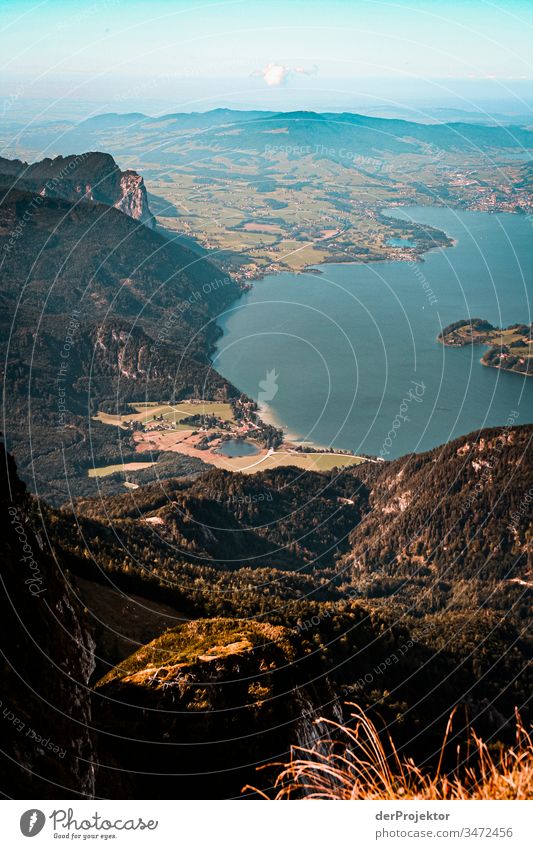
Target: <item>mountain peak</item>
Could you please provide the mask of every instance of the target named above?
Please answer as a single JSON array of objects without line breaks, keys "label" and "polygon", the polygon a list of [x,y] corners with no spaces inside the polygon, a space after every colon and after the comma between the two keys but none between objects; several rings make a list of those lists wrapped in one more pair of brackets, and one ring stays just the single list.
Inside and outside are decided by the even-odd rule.
[{"label": "mountain peak", "polygon": [[115,207],[125,214],[153,229],[156,225],[155,219],[150,210],[143,178],[135,170],[122,171],[110,154],[97,151],[91,151],[79,154],[49,158],[30,164],[16,160],[11,160],[0,157],[0,181],[15,187],[38,192],[41,196],[61,198],[73,202],[82,200],[95,202]]}]

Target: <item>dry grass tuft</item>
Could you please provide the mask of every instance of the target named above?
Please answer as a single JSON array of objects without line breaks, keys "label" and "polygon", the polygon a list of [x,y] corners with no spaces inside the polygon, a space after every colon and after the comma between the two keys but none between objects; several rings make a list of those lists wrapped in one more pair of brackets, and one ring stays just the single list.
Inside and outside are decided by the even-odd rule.
[{"label": "dry grass tuft", "polygon": [[354,709],[352,716],[355,722],[353,728],[342,726],[330,720],[319,720],[331,726],[342,742],[325,741],[319,748],[308,749],[298,748],[292,749],[290,763],[274,765],[282,767],[270,795],[256,790],[264,799],[381,800],[418,799],[432,800],[493,799],[533,799],[533,741],[516,713],[516,744],[508,749],[501,748],[498,755],[493,756],[486,745],[474,732],[470,732],[471,744],[467,753],[467,765],[461,766],[460,749],[458,755],[459,764],[452,772],[445,773],[442,768],[445,749],[452,726],[453,711],[449,719],[437,767],[433,773],[425,772],[410,759],[400,757],[389,735],[388,740],[390,751],[388,756],[376,727],[357,705],[351,705]]}]

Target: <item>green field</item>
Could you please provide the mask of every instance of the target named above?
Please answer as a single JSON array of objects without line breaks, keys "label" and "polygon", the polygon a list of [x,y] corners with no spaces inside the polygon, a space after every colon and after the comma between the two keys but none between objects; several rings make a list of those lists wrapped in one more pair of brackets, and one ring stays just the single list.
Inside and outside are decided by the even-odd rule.
[{"label": "green field", "polygon": [[233,411],[230,403],[205,401],[196,403],[183,402],[175,405],[161,403],[131,404],[132,412],[124,415],[113,415],[100,412],[93,418],[105,424],[126,428],[128,422],[141,422],[144,426],[156,421],[156,416],[163,416],[163,420],[175,424],[178,430],[181,420],[193,415],[212,415],[229,422],[234,421]]},{"label": "green field", "polygon": [[129,462],[131,463],[109,465],[102,467],[92,468],[88,470],[88,476],[92,478],[97,477],[105,477],[113,474],[119,472],[135,471],[150,467],[156,464],[153,462]]},{"label": "green field", "polygon": [[240,458],[243,472],[252,474],[270,469],[291,466],[310,471],[328,471],[336,467],[340,468],[357,465],[368,460],[365,458],[343,454],[334,454],[318,452],[295,452],[279,450],[266,457],[263,461],[255,465],[250,463],[250,458]]},{"label": "green field", "polygon": [[[492,189],[500,194],[502,209],[511,211],[518,201],[498,187],[519,184],[520,164],[502,163],[496,167],[486,157],[449,151],[440,158],[429,152],[391,156],[384,171],[379,163],[336,161],[311,154],[290,158],[283,152],[266,155],[251,148],[243,159],[240,144],[234,150],[228,150],[222,157],[213,147],[208,154],[202,146],[198,160],[173,170],[151,162],[147,185],[153,193],[179,211],[179,215],[158,216],[165,228],[192,238],[208,249],[225,252],[219,259],[238,280],[252,279],[268,271],[290,270],[295,271],[327,261],[402,259],[414,258],[436,244],[447,244],[444,234],[417,231],[404,222],[394,222],[381,217],[380,210],[394,203],[436,203],[440,189],[459,206],[490,210]],[[174,149],[175,154],[194,152],[197,142],[191,138],[181,141],[177,137]],[[387,242],[392,235],[414,239],[415,247],[392,246]],[[421,184],[435,187],[434,197],[420,191]]]}]

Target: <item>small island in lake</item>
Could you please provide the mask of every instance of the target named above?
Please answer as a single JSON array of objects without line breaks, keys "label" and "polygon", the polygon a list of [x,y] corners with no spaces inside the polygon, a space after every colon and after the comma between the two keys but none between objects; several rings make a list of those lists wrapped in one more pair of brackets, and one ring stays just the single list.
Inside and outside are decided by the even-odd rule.
[{"label": "small island in lake", "polygon": [[470,344],[482,344],[490,346],[481,359],[481,364],[530,376],[533,372],[533,360],[531,346],[533,324],[515,324],[504,329],[495,327],[485,320],[478,318],[457,321],[444,328],[437,338],[444,345],[454,347],[460,347]]}]

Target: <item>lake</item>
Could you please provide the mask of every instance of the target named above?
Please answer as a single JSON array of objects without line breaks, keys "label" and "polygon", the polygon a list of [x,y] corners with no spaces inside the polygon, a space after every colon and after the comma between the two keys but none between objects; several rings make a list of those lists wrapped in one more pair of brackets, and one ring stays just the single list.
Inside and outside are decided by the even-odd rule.
[{"label": "lake", "polygon": [[533,269],[533,228],[524,216],[461,211],[434,207],[407,207],[384,210],[387,215],[442,229],[456,241],[454,247],[429,251],[422,262],[392,262],[322,265],[319,273],[269,275],[257,283],[218,320],[223,331],[212,365],[241,390],[257,400],[293,438],[390,458],[412,451],[422,451],[483,427],[533,421],[533,379],[485,367],[479,363],[485,347],[446,348],[435,340],[443,325],[471,316],[483,318],[500,327],[517,322],[530,322]]},{"label": "lake", "polygon": [[224,442],[216,449],[216,453],[229,457],[239,457],[255,455],[259,453],[258,447],[254,444],[241,439],[231,439]]}]

